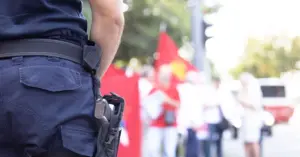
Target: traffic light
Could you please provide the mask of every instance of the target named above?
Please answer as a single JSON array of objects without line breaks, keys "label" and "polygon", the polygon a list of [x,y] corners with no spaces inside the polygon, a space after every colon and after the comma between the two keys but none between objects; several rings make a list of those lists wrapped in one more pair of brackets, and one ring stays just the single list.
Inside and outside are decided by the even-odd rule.
[{"label": "traffic light", "polygon": [[202,31],[203,43],[202,43],[205,50],[205,47],[206,41],[210,39],[211,38],[213,38],[211,36],[207,36],[206,31],[206,30],[213,25],[209,24],[203,20],[202,21],[202,29],[203,27]]}]

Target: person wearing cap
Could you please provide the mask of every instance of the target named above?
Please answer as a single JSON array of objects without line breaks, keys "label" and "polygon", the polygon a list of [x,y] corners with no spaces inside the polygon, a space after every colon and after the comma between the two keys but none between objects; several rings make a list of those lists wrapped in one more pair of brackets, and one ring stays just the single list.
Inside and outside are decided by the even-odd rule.
[{"label": "person wearing cap", "polygon": [[90,38],[90,42],[87,30],[88,24],[82,13],[83,0],[0,0],[0,7],[0,103],[0,157],[94,157],[96,151],[97,135],[99,131],[94,115],[96,101],[99,95],[100,81],[114,58],[119,46],[124,26],[124,17],[125,5],[119,0],[86,0],[90,3],[92,16]]}]

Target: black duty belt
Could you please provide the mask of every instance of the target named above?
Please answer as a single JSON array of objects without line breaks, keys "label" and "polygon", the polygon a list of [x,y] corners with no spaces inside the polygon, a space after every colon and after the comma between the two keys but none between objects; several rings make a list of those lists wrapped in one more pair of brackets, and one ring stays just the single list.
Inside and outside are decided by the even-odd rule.
[{"label": "black duty belt", "polygon": [[56,57],[64,59],[69,60],[82,65],[93,73],[95,73],[99,65],[100,61],[101,53],[100,49],[97,48],[94,43],[90,42],[86,45],[82,47],[71,43],[58,40],[48,39],[24,39],[22,40],[18,40],[3,42],[0,43],[0,58],[4,58],[20,56],[45,56]]}]

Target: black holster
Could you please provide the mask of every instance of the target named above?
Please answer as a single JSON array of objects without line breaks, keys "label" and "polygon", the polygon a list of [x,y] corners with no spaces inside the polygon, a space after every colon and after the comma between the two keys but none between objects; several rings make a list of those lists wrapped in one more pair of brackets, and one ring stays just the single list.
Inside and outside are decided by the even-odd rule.
[{"label": "black holster", "polygon": [[[98,99],[96,104],[95,115],[99,129],[97,140],[97,151],[95,155],[95,157],[117,157],[118,150],[120,139],[121,131],[120,124],[122,119],[124,108],[124,99],[123,99],[115,94],[111,93],[111,95],[106,95],[101,98]],[[112,105],[112,109],[110,105]]]}]

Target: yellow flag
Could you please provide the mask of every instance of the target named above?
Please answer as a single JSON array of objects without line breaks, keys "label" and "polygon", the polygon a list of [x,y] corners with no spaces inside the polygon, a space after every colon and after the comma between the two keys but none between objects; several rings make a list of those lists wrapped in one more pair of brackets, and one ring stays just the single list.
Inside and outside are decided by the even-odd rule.
[{"label": "yellow flag", "polygon": [[178,79],[183,80],[184,80],[187,68],[183,62],[176,60],[172,62],[171,62],[170,66],[171,65],[172,72]]}]

